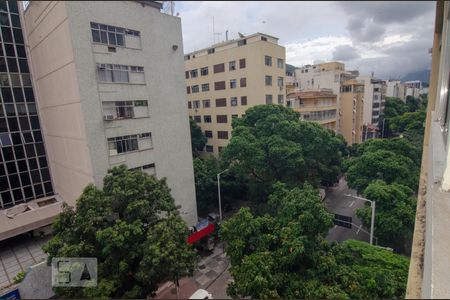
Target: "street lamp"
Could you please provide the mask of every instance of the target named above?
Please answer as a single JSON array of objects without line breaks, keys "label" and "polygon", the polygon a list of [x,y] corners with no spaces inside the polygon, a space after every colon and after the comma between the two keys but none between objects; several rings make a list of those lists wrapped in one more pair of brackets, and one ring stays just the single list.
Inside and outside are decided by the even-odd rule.
[{"label": "street lamp", "polygon": [[230,169],[225,169],[225,170],[217,174],[218,193],[219,207],[219,217],[221,223],[222,221],[222,211],[221,200],[220,183],[220,175],[228,171]]},{"label": "street lamp", "polygon": [[373,245],[373,238],[374,228],[375,210],[375,201],[369,200],[361,197],[350,195],[352,194],[347,194],[344,196],[350,197],[371,203],[372,212],[371,217],[371,221],[370,238],[370,244]]}]

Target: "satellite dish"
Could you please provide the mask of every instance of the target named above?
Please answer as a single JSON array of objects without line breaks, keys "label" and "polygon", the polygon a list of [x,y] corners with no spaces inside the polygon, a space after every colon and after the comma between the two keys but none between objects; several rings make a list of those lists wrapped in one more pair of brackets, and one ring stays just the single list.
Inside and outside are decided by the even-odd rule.
[{"label": "satellite dish", "polygon": [[242,33],[238,32],[238,34],[240,38],[244,38],[245,37]]}]

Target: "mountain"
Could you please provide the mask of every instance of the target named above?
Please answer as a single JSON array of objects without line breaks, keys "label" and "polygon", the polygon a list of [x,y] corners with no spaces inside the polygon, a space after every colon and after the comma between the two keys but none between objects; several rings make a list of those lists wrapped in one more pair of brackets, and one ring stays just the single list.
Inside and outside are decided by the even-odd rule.
[{"label": "mountain", "polygon": [[430,75],[430,70],[422,70],[420,71],[412,72],[408,74],[402,78],[401,79],[402,82],[407,81],[415,80],[419,80],[428,84]]},{"label": "mountain", "polygon": [[286,72],[293,73],[295,70],[295,66],[289,64],[285,64],[286,68]]}]

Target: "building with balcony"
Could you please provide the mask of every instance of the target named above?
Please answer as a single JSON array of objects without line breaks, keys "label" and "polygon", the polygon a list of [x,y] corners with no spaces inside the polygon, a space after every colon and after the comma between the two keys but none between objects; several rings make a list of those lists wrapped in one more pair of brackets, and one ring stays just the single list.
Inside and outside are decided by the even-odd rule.
[{"label": "building with balcony", "polygon": [[434,34],[427,113],[423,146],[423,152],[417,203],[416,216],[411,257],[406,295],[406,299],[446,299],[450,298],[449,280],[450,276],[450,258],[449,254],[450,244],[450,145],[449,135],[450,125],[450,103],[449,96],[450,86],[449,82],[450,56],[450,1],[437,1]]},{"label": "building with balcony", "polygon": [[342,134],[349,145],[361,143],[363,139],[362,135],[363,131],[364,109],[364,83],[355,79],[351,79],[343,82],[341,86],[340,94],[341,102],[339,115],[340,119],[340,133]]},{"label": "building with balcony", "polygon": [[294,110],[300,113],[300,118],[303,120],[316,122],[322,125],[324,127],[336,131],[337,121],[337,96],[330,90],[323,89],[321,90],[299,91],[288,94],[286,100],[286,106],[290,107]]},{"label": "building with balcony", "polygon": [[160,13],[161,5],[160,1],[111,1],[106,4],[99,1],[84,2],[70,1],[32,1],[23,13],[27,38],[42,124],[55,190],[68,205],[73,205],[87,184],[93,183],[101,187],[108,169],[123,164],[130,169],[140,169],[159,178],[166,178],[176,204],[181,206],[181,216],[191,225],[197,223],[197,216],[189,125],[186,108],[183,57],[183,49],[180,18]]},{"label": "building with balcony", "polygon": [[278,38],[260,33],[251,35],[213,45],[205,49],[185,54],[185,73],[187,100],[187,106],[189,110],[189,116],[199,124],[208,139],[204,152],[216,155],[227,145],[231,137],[231,123],[233,118],[242,117],[247,109],[255,105],[268,104],[285,104],[285,48],[278,44]]},{"label": "building with balcony", "polygon": [[0,1],[0,140],[0,150],[1,154],[0,169],[0,241],[31,230],[50,224],[55,216],[61,211],[61,199],[55,192],[52,183],[40,120],[28,62],[18,5],[17,1]]},{"label": "building with balcony", "polygon": [[[337,107],[341,107],[340,91],[342,82],[353,78],[358,75],[345,70],[345,64],[338,62],[327,62],[313,65],[305,65],[295,69],[295,74],[296,86],[298,90],[324,89],[322,88],[331,89],[334,94],[337,95]],[[340,119],[338,116],[337,123],[337,132],[340,133]]]}]

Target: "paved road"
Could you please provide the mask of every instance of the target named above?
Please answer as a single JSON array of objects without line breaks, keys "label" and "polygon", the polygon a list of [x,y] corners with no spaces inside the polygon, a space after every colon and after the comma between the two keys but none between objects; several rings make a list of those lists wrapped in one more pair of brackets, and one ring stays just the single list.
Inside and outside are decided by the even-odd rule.
[{"label": "paved road", "polygon": [[363,207],[366,202],[345,196],[345,194],[349,194],[356,195],[356,191],[348,188],[346,181],[342,178],[338,186],[328,189],[327,194],[324,200],[324,203],[330,213],[335,213],[347,216],[351,216],[353,220],[352,222],[358,226],[352,226],[351,229],[338,226],[331,228],[326,238],[329,241],[334,241],[341,242],[350,239],[354,239],[369,242],[369,235],[362,230],[369,232],[369,230],[363,227],[360,230],[361,222],[356,216],[356,209]]}]

